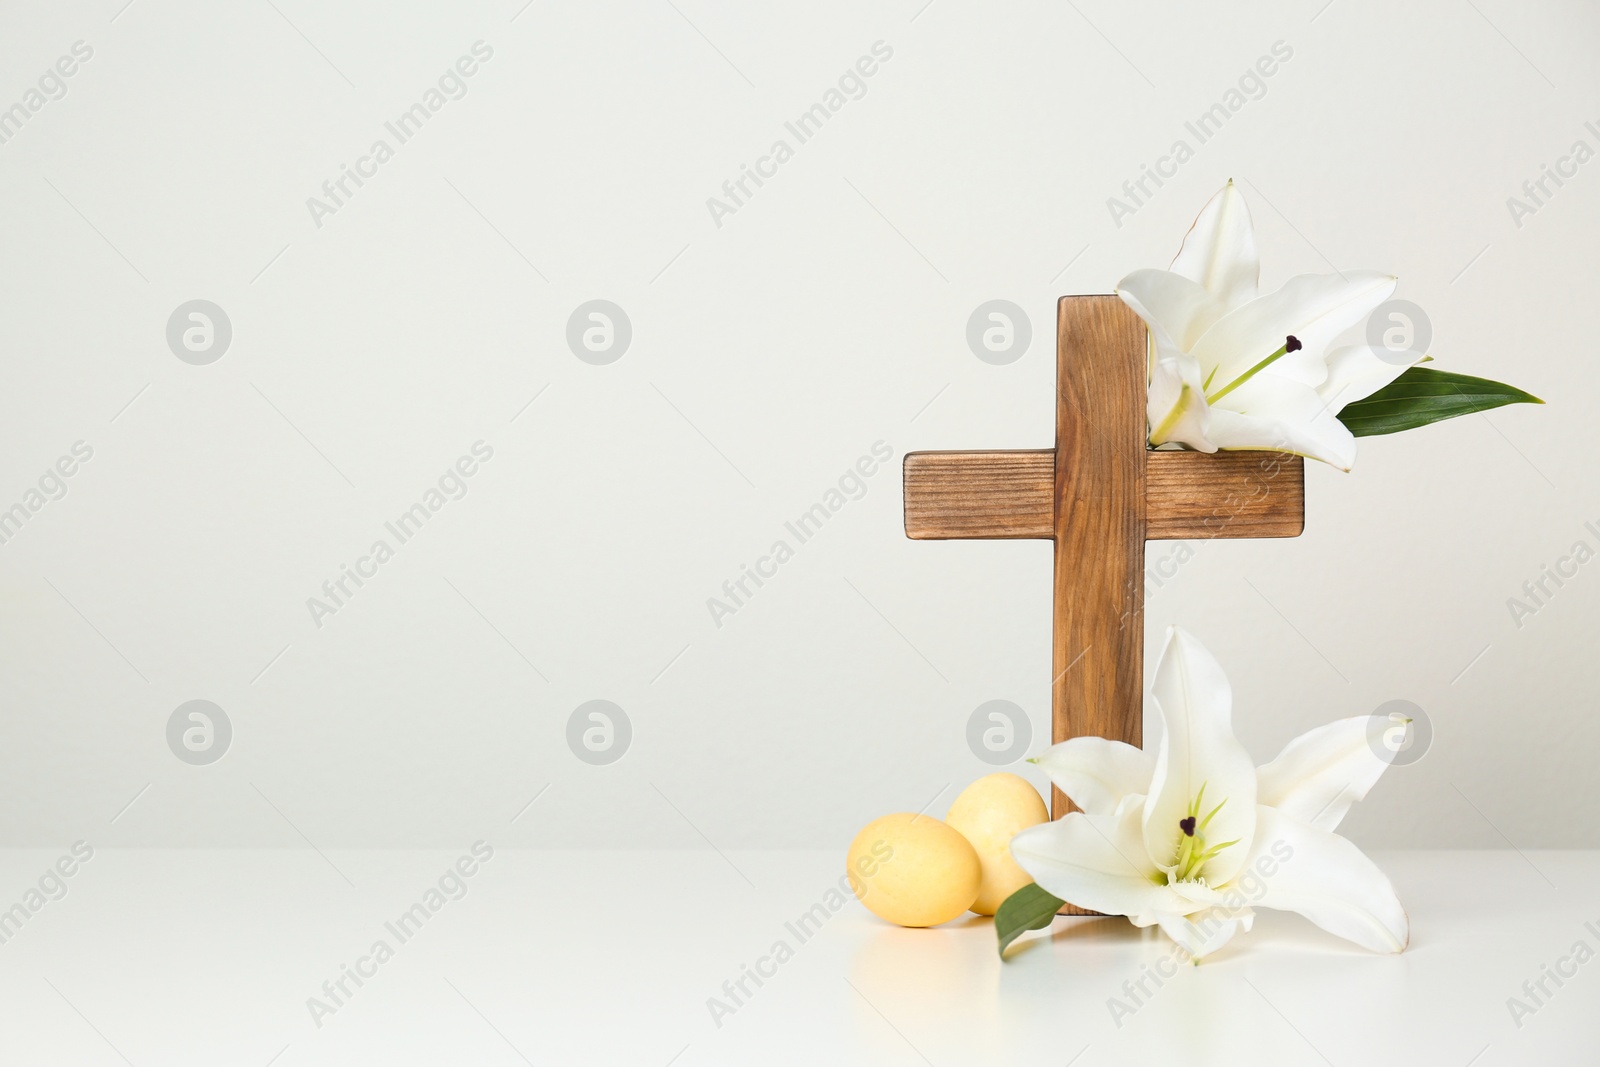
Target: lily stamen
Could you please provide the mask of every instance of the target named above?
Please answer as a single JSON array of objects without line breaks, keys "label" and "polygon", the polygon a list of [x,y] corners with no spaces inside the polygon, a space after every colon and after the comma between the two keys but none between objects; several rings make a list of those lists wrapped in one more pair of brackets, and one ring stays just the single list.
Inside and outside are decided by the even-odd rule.
[{"label": "lily stamen", "polygon": [[1226,798],[1200,817],[1207,783],[1203,783],[1189,804],[1187,814],[1179,820],[1179,828],[1183,835],[1179,840],[1176,856],[1173,863],[1174,870],[1168,881],[1184,882],[1197,880],[1202,877],[1205,864],[1216,857],[1225,849],[1240,842],[1236,839],[1208,846],[1204,834],[1205,829],[1227,802]]}]

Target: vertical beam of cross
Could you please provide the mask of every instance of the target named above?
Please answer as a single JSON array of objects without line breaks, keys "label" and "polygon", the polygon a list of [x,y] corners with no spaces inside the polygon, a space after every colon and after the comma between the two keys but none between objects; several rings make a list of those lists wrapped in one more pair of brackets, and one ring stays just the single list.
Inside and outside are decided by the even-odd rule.
[{"label": "vertical beam of cross", "polygon": [[[1058,306],[1057,396],[1054,479],[1053,742],[1091,734],[1139,746],[1142,738],[1144,549],[1146,533],[1145,456],[1146,333],[1143,322],[1116,296],[1063,297]],[[1066,796],[1053,788],[1052,813],[1058,817],[1070,809]]]}]

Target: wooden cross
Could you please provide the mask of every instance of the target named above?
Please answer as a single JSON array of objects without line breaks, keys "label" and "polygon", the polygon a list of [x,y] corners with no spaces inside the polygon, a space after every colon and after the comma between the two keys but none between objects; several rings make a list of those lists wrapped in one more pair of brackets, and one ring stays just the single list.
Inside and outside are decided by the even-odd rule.
[{"label": "wooden cross", "polygon": [[[1304,526],[1304,471],[1301,457],[1275,452],[1153,451],[1146,446],[1147,334],[1143,322],[1116,296],[1063,296],[1058,305],[1056,447],[1042,450],[913,452],[904,457],[905,530],[910,539],[1037,538],[1054,539],[1052,742],[1090,734],[1142,744],[1144,547],[1146,540],[1298,536]],[[1058,788],[1052,795],[1053,818],[1071,809]]]}]

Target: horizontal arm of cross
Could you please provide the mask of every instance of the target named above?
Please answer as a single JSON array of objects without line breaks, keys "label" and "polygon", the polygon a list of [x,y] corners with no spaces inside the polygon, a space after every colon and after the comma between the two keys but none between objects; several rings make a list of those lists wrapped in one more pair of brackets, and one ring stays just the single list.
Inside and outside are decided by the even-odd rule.
[{"label": "horizontal arm of cross", "polygon": [[[1295,537],[1304,528],[1304,474],[1302,457],[1281,453],[1238,451],[1209,454],[1184,451],[1146,451],[1145,456],[1145,537],[1150,540]],[[908,453],[904,460],[904,510],[906,535],[913,539],[1049,539],[1055,536],[1054,494],[1055,454],[1053,449],[1000,451],[928,451]]]}]

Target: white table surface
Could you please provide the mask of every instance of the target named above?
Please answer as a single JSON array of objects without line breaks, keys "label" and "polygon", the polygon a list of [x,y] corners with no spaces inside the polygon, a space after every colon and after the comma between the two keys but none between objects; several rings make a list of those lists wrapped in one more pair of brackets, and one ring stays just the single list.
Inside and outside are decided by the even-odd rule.
[{"label": "white table surface", "polygon": [[[803,943],[788,926],[838,884],[843,852],[555,852],[500,849],[404,944],[384,924],[419,900],[467,847],[453,851],[176,851],[100,849],[0,947],[0,1062],[7,1064],[456,1064],[581,1063],[646,1065],[871,1063],[885,1065],[1206,1063],[1253,1064],[1586,1064],[1600,1061],[1600,960],[1586,960],[1518,1027],[1506,1003],[1583,942],[1600,952],[1600,852],[1421,852],[1374,854],[1393,879],[1412,919],[1412,947],[1401,956],[1376,956],[1332,939],[1296,916],[1264,912],[1254,930],[1198,967],[1181,967],[1131,1014],[1115,1021],[1109,1000],[1171,954],[1170,942],[1112,919],[1060,919],[1001,965],[989,921],[972,918],[930,931],[890,928],[850,900]],[[315,1024],[306,1001],[382,937],[396,950],[334,1013]],[[20,900],[64,849],[0,852],[0,909]],[[708,1003],[781,940],[794,950],[734,1012],[714,1022]]]}]

